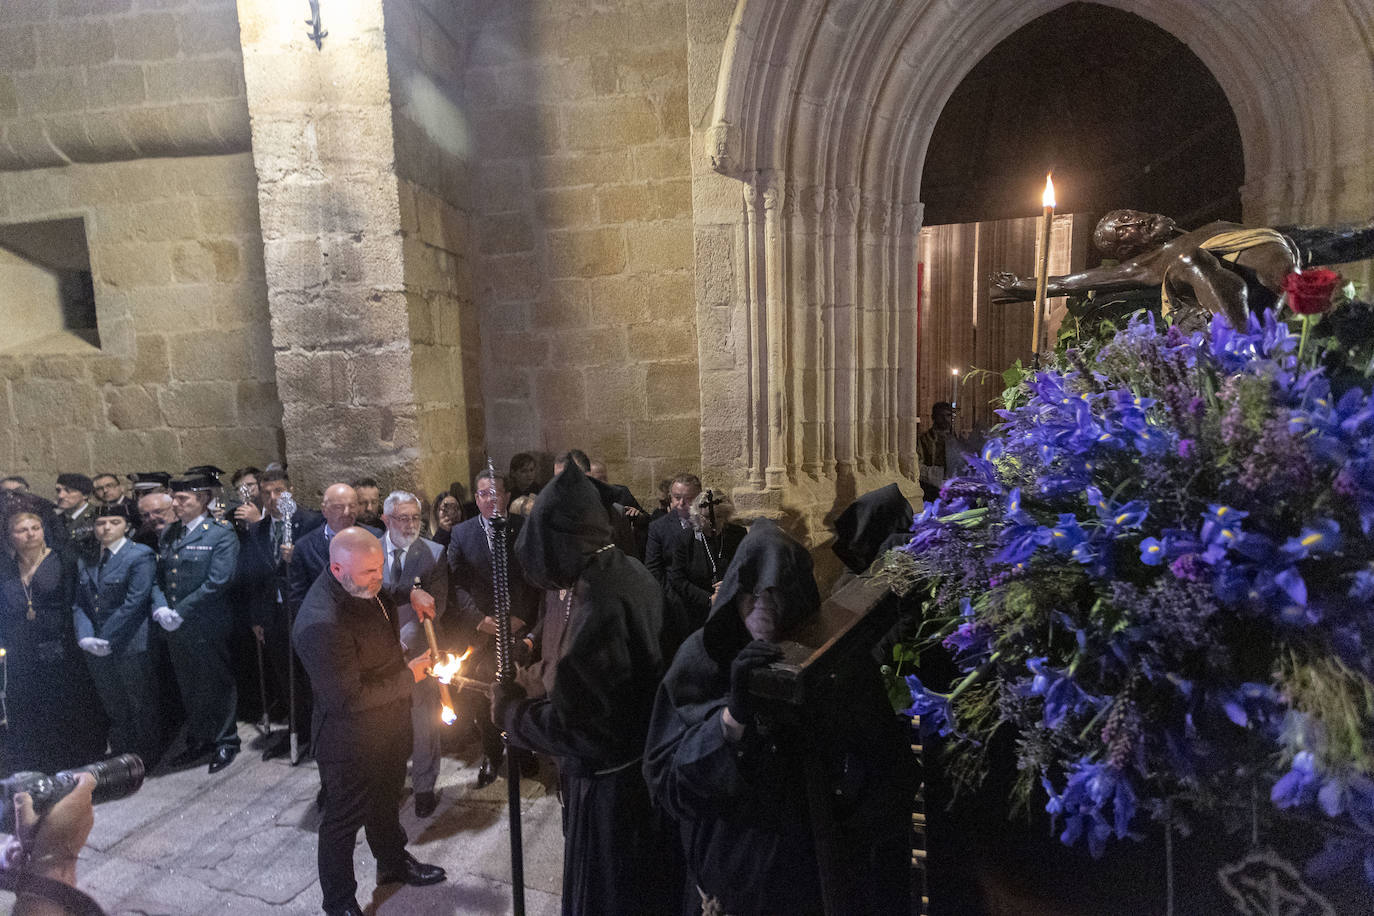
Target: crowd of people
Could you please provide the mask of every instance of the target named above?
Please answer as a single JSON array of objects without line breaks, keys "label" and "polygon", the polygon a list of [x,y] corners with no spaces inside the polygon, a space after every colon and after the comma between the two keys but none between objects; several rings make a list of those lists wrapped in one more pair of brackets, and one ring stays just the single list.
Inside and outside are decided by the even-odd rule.
[{"label": "crowd of people", "polygon": [[[478,786],[501,778],[505,732],[517,767],[531,768],[540,754],[556,760],[565,812],[564,913],[819,912],[817,852],[805,823],[804,755],[817,753],[835,780],[839,821],[863,812],[854,867],[874,912],[887,912],[904,891],[907,809],[913,788],[904,736],[871,670],[858,674],[860,703],[827,746],[792,736],[750,699],[750,674],[780,658],[777,644],[821,606],[808,551],[770,522],[736,523],[728,499],[688,471],[662,483],[651,511],[576,448],[557,457],[546,481],[533,454],[515,455],[506,474],[487,468],[472,482],[429,498],[362,478],[330,484],[311,510],[281,465],[224,472],[212,466],[126,476],[61,473],[51,502],[17,476],[1,479],[0,636],[6,675],[3,771],[55,771],[119,753],[138,753],[152,772],[203,765],[216,774],[240,755],[239,721],[260,721],[269,735],[263,756],[315,757],[321,776],[320,875],[326,913],[357,913],[352,851],[358,828],[365,828],[382,880],[424,885],[444,880],[443,870],[410,857],[396,814],[409,767],[416,816],[435,813],[443,744],[438,683],[428,675],[430,627],[447,650],[473,649],[465,676],[494,680],[496,517],[504,518],[511,621],[519,681],[493,684],[490,698],[462,690],[458,719],[482,750]],[[862,499],[838,520],[837,553],[855,573],[868,567],[886,536],[910,526],[911,509],[895,486]]]}]

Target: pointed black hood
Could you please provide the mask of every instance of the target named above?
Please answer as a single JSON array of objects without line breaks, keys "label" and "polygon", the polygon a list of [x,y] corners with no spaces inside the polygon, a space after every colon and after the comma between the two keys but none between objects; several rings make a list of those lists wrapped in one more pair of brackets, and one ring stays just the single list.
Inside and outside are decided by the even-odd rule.
[{"label": "pointed black hood", "polygon": [[862,495],[843,511],[835,522],[836,539],[832,547],[833,551],[851,572],[858,574],[865,572],[882,551],[884,543],[894,534],[909,532],[914,516],[910,503],[894,483]]},{"label": "pointed black hood", "polygon": [[575,463],[569,462],[562,473],[549,482],[539,495],[534,507],[517,540],[516,554],[528,582],[541,590],[555,590],[575,585],[584,567],[595,553],[612,542],[612,533],[600,492]]},{"label": "pointed black hood", "polygon": [[778,631],[785,634],[820,608],[820,598],[813,574],[813,562],[806,548],[788,535],[771,519],[760,519],[753,522],[747,534],[740,543],[722,581],[703,631],[706,651],[719,662],[731,660],[741,647],[751,639],[736,609],[736,599],[743,594],[752,595],[770,587],[776,590],[783,615]]}]

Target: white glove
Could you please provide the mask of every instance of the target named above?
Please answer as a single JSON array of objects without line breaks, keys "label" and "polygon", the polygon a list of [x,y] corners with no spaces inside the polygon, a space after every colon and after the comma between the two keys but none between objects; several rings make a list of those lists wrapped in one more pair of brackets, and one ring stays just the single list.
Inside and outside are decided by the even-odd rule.
[{"label": "white glove", "polygon": [[183,622],[183,618],[175,611],[169,608],[163,607],[155,610],[152,614],[153,619],[165,630],[169,632],[177,629]]},{"label": "white glove", "polygon": [[84,637],[78,641],[79,648],[95,656],[100,657],[109,655],[112,650],[109,641],[94,637]]}]

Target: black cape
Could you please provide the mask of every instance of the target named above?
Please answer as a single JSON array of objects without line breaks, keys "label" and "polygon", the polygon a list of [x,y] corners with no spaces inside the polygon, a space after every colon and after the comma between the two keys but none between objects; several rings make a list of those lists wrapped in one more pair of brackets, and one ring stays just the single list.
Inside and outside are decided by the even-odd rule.
[{"label": "black cape", "polygon": [[515,745],[558,757],[565,807],[564,914],[630,914],[671,912],[683,888],[679,871],[666,867],[669,837],[651,806],[639,767],[655,691],[665,666],[661,648],[662,598],[658,584],[645,568],[613,546],[608,518],[598,491],[575,464],[571,464],[543,490],[517,541],[516,553],[528,582],[543,590],[567,590],[561,621],[545,621],[560,630],[556,646],[547,643],[545,662],[554,668],[548,696],[511,706],[502,725]]},{"label": "black cape", "polygon": [[726,739],[720,718],[729,694],[731,661],[751,639],[735,608],[737,596],[776,588],[783,613],[780,629],[784,634],[820,608],[808,552],[767,519],[756,521],[736,553],[706,625],[683,644],[658,692],[643,767],[653,800],[676,819],[690,872],[705,893],[720,900],[723,912],[744,916],[763,913],[805,914],[822,912],[820,880],[806,795],[806,755],[820,755],[841,836],[840,845],[852,858],[845,869],[866,913],[905,912],[909,853],[906,832],[917,775],[905,732],[884,697],[875,670],[849,672],[848,701],[834,721],[807,720],[803,729],[781,726],[766,736],[751,728],[737,744]]},{"label": "black cape", "polygon": [[836,539],[832,547],[834,552],[850,571],[857,575],[865,572],[882,552],[907,540],[914,516],[910,503],[895,483],[862,495],[843,511],[835,522]]}]

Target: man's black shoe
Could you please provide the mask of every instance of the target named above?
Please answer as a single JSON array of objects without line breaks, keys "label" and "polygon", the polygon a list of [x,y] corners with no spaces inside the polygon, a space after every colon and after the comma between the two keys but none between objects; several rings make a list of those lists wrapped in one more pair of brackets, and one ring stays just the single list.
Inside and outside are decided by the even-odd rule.
[{"label": "man's black shoe", "polygon": [[209,773],[213,774],[222,770],[228,766],[236,757],[238,753],[238,748],[230,746],[224,746],[216,749],[212,760],[209,766]]},{"label": "man's black shoe", "polygon": [[324,913],[328,916],[364,916],[364,912],[355,901],[342,908],[331,909],[325,908]]},{"label": "man's black shoe", "polygon": [[395,871],[389,870],[384,871],[379,865],[376,882],[378,886],[393,883],[402,883],[413,886],[422,886],[435,884],[446,880],[446,873],[443,868],[433,865],[421,863],[410,854],[406,853],[401,867]]},{"label": "man's black shoe", "polygon": [[176,768],[187,766],[198,762],[212,751],[212,746],[207,745],[189,747],[169,760],[169,766]]},{"label": "man's black shoe", "polygon": [[415,796],[415,812],[418,817],[426,818],[432,815],[436,811],[438,800],[438,792],[434,791],[427,792],[418,792]]},{"label": "man's black shoe", "polygon": [[483,788],[495,782],[498,777],[502,758],[494,758],[484,755],[480,764],[476,781],[476,788]]}]

